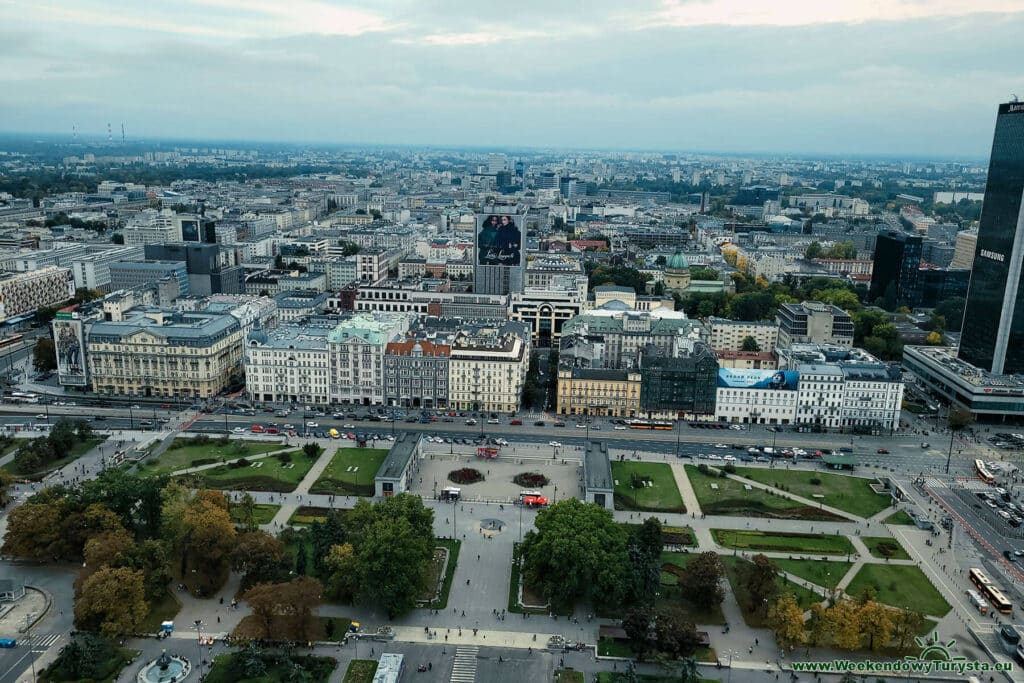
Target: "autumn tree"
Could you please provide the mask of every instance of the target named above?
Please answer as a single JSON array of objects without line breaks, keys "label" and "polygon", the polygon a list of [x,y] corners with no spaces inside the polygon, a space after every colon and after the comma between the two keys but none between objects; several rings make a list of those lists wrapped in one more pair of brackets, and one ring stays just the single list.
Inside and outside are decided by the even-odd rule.
[{"label": "autumn tree", "polygon": [[693,603],[702,609],[710,609],[722,603],[725,596],[725,591],[722,583],[724,576],[724,568],[720,558],[717,553],[710,551],[700,554],[686,566],[686,570],[679,582],[680,587]]},{"label": "autumn tree", "polygon": [[766,611],[769,603],[778,594],[778,585],[777,568],[765,554],[759,554],[754,557],[752,562],[741,565],[741,580],[746,592],[748,599],[747,609],[752,612],[759,611]]},{"label": "autumn tree", "polygon": [[237,515],[241,522],[242,528],[247,531],[255,531],[258,527],[256,520],[256,504],[254,499],[250,493],[245,492],[238,502],[233,502],[229,503],[230,509],[237,512]]},{"label": "autumn tree", "polygon": [[83,584],[74,606],[75,626],[81,630],[98,631],[110,637],[122,637],[135,634],[149,611],[145,598],[144,579],[142,572],[123,568],[104,567],[87,578]]},{"label": "autumn tree", "polygon": [[63,506],[58,502],[34,503],[28,502],[15,508],[8,513],[7,530],[2,548],[3,555],[29,559],[51,561],[60,558],[66,546],[61,530],[61,522],[64,516]]},{"label": "autumn tree", "polygon": [[243,588],[257,584],[281,581],[287,577],[288,571],[284,545],[281,540],[262,530],[246,531],[239,535],[232,553],[232,568],[245,574],[241,582]]},{"label": "autumn tree", "polygon": [[769,608],[767,616],[768,625],[774,634],[777,642],[782,648],[795,647],[804,641],[804,626],[803,611],[797,603],[794,595],[788,594],[780,598]]},{"label": "autumn tree", "polygon": [[356,582],[357,570],[357,562],[353,546],[348,543],[331,546],[323,562],[324,579],[326,594],[333,600],[348,602],[352,600],[359,588]]},{"label": "autumn tree", "polygon": [[296,639],[311,640],[315,634],[315,616],[313,612],[320,602],[323,590],[322,585],[315,579],[303,576],[284,583],[261,583],[254,586],[243,594],[243,598],[249,605],[261,629],[260,637],[281,640]]},{"label": "autumn tree", "polygon": [[895,628],[893,617],[893,610],[872,599],[859,607],[858,617],[862,634],[868,637],[871,650],[876,651],[887,646],[893,635]]},{"label": "autumn tree", "polygon": [[32,358],[33,367],[37,372],[46,371],[52,371],[57,369],[57,363],[55,345],[53,341],[50,337],[40,337],[33,347]]},{"label": "autumn tree", "polygon": [[855,650],[859,648],[863,640],[860,621],[858,617],[859,607],[854,603],[847,600],[841,600],[828,609],[827,613],[833,644],[840,649]]},{"label": "autumn tree", "polygon": [[226,500],[220,491],[202,490],[185,506],[182,520],[183,536],[180,543],[183,565],[195,569],[201,589],[214,589],[226,580],[232,552],[236,541],[236,531],[229,514]]},{"label": "autumn tree", "polygon": [[146,598],[151,605],[161,600],[165,596],[171,577],[169,572],[167,551],[164,543],[156,539],[147,539],[131,546],[118,554],[112,566],[123,567],[142,572],[144,577],[144,587]]},{"label": "autumn tree", "polygon": [[15,481],[14,476],[4,469],[0,469],[0,507],[5,506],[8,500],[8,491]]},{"label": "autumn tree", "polygon": [[899,611],[895,616],[893,625],[895,638],[900,649],[909,647],[917,635],[918,630],[925,619],[921,613],[913,611]]},{"label": "autumn tree", "polygon": [[832,635],[831,624],[826,608],[820,603],[816,603],[810,609],[811,615],[808,624],[809,628],[808,633],[808,641],[811,646],[824,646],[828,644]]}]

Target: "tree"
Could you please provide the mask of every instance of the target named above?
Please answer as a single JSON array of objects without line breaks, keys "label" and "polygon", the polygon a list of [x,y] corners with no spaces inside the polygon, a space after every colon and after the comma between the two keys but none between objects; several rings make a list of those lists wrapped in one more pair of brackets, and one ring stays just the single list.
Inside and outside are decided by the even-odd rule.
[{"label": "tree", "polygon": [[147,539],[128,548],[118,555],[113,566],[124,567],[144,573],[144,590],[147,602],[151,605],[164,597],[171,577],[169,573],[167,551],[164,544],[156,539]]},{"label": "tree", "polygon": [[658,649],[668,654],[674,659],[684,656],[690,656],[695,652],[700,640],[694,624],[687,617],[686,613],[678,605],[669,605],[658,610],[655,622],[655,638]]},{"label": "tree", "polygon": [[876,651],[887,646],[892,637],[895,630],[895,625],[893,619],[892,609],[885,606],[874,600],[870,600],[859,607],[858,618],[862,634],[868,637],[871,650]]},{"label": "tree", "polygon": [[284,580],[288,574],[288,567],[285,561],[285,547],[281,540],[262,530],[252,530],[239,535],[232,553],[232,568],[245,573],[242,582],[242,587]]},{"label": "tree", "polygon": [[357,563],[353,546],[347,543],[332,546],[323,561],[325,589],[328,596],[335,600],[346,602],[352,601],[357,589],[356,579]]},{"label": "tree", "polygon": [[951,297],[939,303],[934,309],[934,313],[943,317],[945,322],[945,329],[954,332],[958,332],[961,330],[966,304],[966,299],[962,297]]},{"label": "tree", "polygon": [[522,545],[523,573],[531,584],[540,587],[545,597],[554,604],[568,604],[578,599],[599,596],[610,606],[622,605],[633,583],[627,548],[628,539],[625,530],[615,522],[609,510],[571,498],[549,507],[538,513],[535,523],[536,530],[527,534]]},{"label": "tree", "polygon": [[956,407],[950,409],[947,419],[948,425],[952,431],[957,432],[969,427],[973,422],[973,417],[972,412]]},{"label": "tree", "polygon": [[53,340],[49,337],[40,337],[36,342],[33,348],[33,368],[37,371],[51,371],[57,369],[57,362],[55,346]]},{"label": "tree", "polygon": [[0,508],[5,507],[8,500],[8,491],[10,487],[15,481],[14,476],[6,470],[0,468]]},{"label": "tree", "polygon": [[827,616],[829,623],[829,630],[832,635],[833,644],[840,649],[855,650],[860,647],[863,639],[860,621],[858,617],[859,609],[855,603],[847,600],[840,600],[827,610]]},{"label": "tree", "polygon": [[945,342],[943,336],[940,332],[932,330],[927,336],[925,341],[926,345],[937,346],[941,345]]},{"label": "tree", "polygon": [[97,289],[92,289],[84,287],[76,288],[73,301],[77,304],[87,303],[88,302],[102,297],[103,293]]},{"label": "tree", "polygon": [[821,244],[817,241],[812,241],[805,250],[805,258],[809,260],[819,258],[821,258],[823,251]]},{"label": "tree", "polygon": [[913,611],[898,611],[894,620],[894,633],[897,643],[900,648],[906,648],[912,643],[917,636],[917,632],[924,620],[923,614]]},{"label": "tree", "polygon": [[310,577],[301,576],[284,583],[261,583],[249,589],[242,596],[249,604],[252,611],[262,627],[262,637],[280,640],[296,639],[309,640],[313,637],[315,626],[315,616],[312,611],[320,604],[323,588],[319,581]]},{"label": "tree", "polygon": [[243,527],[246,531],[254,531],[258,527],[255,516],[256,506],[255,500],[250,493],[245,492],[238,502],[229,502],[229,507],[237,512],[237,516],[240,520]]},{"label": "tree", "polygon": [[180,548],[184,565],[195,569],[201,590],[217,588],[227,577],[227,572],[236,540],[236,531],[229,514],[226,500],[220,491],[200,490],[185,508],[183,518],[183,536]]},{"label": "tree", "polygon": [[728,314],[733,320],[752,321],[767,319],[775,312],[775,300],[772,295],[762,292],[749,292],[735,295],[728,305]]},{"label": "tree", "polygon": [[622,627],[630,641],[639,661],[643,659],[645,653],[649,651],[653,645],[655,638],[653,614],[648,607],[631,609],[622,620]]},{"label": "tree", "polygon": [[725,597],[725,593],[722,583],[724,575],[724,568],[719,555],[711,550],[700,554],[686,566],[686,570],[679,583],[684,593],[688,595],[693,603],[705,610],[721,604]]},{"label": "tree", "polygon": [[781,648],[793,647],[800,644],[804,638],[804,626],[803,611],[797,603],[794,595],[788,594],[779,599],[769,608],[767,617],[769,627],[773,632],[777,642]]},{"label": "tree", "polygon": [[808,623],[809,627],[808,639],[811,646],[823,646],[827,645],[831,636],[831,623],[827,613],[827,609],[820,603],[816,603],[810,609],[811,615]]},{"label": "tree", "polygon": [[304,454],[311,459],[315,459],[319,456],[320,452],[320,447],[316,444],[311,442],[304,445],[302,449]]},{"label": "tree", "polygon": [[122,637],[135,634],[149,611],[145,596],[143,572],[122,568],[103,567],[85,580],[74,604],[75,625],[81,630],[98,631],[110,637]]},{"label": "tree", "polygon": [[342,248],[342,256],[345,257],[358,254],[361,248],[357,243],[340,239],[339,244]]},{"label": "tree", "polygon": [[102,532],[93,536],[86,541],[84,549],[85,570],[93,572],[105,566],[113,565],[119,561],[123,553],[128,552],[134,545],[134,539],[131,534],[121,527],[117,529]]},{"label": "tree", "polygon": [[111,241],[113,244],[122,245],[126,242],[122,233],[113,233],[111,236]]},{"label": "tree", "polygon": [[759,554],[754,557],[752,562],[742,565],[742,581],[749,600],[747,608],[751,612],[766,610],[770,601],[778,592],[778,568],[764,554]]},{"label": "tree", "polygon": [[22,558],[49,561],[58,559],[63,553],[66,547],[65,541],[61,531],[61,521],[65,515],[64,507],[60,502],[44,503],[27,502],[9,511],[7,530],[2,548],[3,554]]},{"label": "tree", "polygon": [[743,340],[741,344],[741,351],[748,352],[758,352],[761,350],[759,345],[754,337],[747,335]]}]

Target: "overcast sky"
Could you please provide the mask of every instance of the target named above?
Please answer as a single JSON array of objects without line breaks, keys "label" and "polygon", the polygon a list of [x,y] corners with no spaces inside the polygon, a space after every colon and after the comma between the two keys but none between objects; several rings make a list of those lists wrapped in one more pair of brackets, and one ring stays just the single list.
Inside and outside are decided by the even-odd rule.
[{"label": "overcast sky", "polygon": [[771,152],[988,157],[997,104],[1024,90],[1024,0],[517,0],[513,2],[434,0],[123,0],[0,0],[0,130],[22,132],[100,132],[124,122],[129,136],[364,143],[654,149],[673,151]]}]

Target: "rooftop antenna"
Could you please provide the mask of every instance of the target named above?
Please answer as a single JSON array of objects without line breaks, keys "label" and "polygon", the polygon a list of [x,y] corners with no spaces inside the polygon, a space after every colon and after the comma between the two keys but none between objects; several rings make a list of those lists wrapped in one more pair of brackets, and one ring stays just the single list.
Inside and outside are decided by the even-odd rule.
[{"label": "rooftop antenna", "polygon": [[77,141],[77,128],[76,124],[73,124],[73,141]]},{"label": "rooftop antenna", "polygon": [[112,132],[111,125],[108,121],[108,142],[112,142]]},{"label": "rooftop antenna", "polygon": [[1019,102],[1017,94],[1011,93],[1011,102],[1015,103]]},{"label": "rooftop antenna", "polygon": [[124,124],[122,121],[121,128],[122,144],[126,143],[125,142],[125,131]]}]

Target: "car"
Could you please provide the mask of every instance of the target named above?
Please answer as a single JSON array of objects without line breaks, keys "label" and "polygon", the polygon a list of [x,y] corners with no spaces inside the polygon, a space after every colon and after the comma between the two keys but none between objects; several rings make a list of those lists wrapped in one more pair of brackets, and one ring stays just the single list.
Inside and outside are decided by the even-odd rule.
[{"label": "car", "polygon": [[545,422],[542,420],[537,420],[532,424],[535,426],[541,427],[545,426]]},{"label": "car", "polygon": [[580,429],[586,429],[587,427],[587,425],[583,423],[577,423],[575,426],[575,428]]},{"label": "car", "polygon": [[260,425],[253,425],[250,430],[254,433],[263,433],[264,431],[264,427]]},{"label": "car", "polygon": [[698,459],[705,459],[708,457],[707,454],[703,453],[698,453],[697,456]]},{"label": "car", "polygon": [[759,456],[755,458],[756,463],[757,462],[766,463],[766,462],[770,462],[770,459],[766,457],[763,456]]},{"label": "car", "polygon": [[711,453],[706,457],[711,460],[723,460],[722,456],[721,456],[716,453]]},{"label": "car", "polygon": [[625,431],[629,429],[625,425],[617,424],[615,425],[614,425],[613,429],[619,431]]},{"label": "car", "polygon": [[469,418],[465,420],[464,424],[469,426],[473,426],[478,424],[477,420],[473,418]]},{"label": "car", "polygon": [[876,451],[878,455],[879,454],[889,454],[889,450],[888,450],[884,448],[880,448]]},{"label": "car", "polygon": [[[487,420],[487,424],[499,424],[500,422],[498,418],[490,418]],[[436,421],[436,418],[433,418],[433,421]]]},{"label": "car", "polygon": [[729,428],[730,430],[739,431],[743,430],[743,427],[740,425],[730,425]]},{"label": "car", "polygon": [[241,427],[236,427],[231,431],[234,433],[238,434],[245,433],[245,429]]},{"label": "car", "polygon": [[276,417],[282,418],[286,418],[289,416],[289,412],[285,410],[281,410],[276,413]]},{"label": "car", "polygon": [[275,435],[280,433],[280,430],[276,427],[270,427],[266,428],[265,433],[269,435]]},{"label": "car", "polygon": [[926,449],[930,447],[930,444],[927,442],[922,442],[921,444],[921,448],[924,449]]},{"label": "car", "polygon": [[136,404],[136,405],[129,406],[134,410],[139,410],[140,408],[140,406]]},{"label": "car", "polygon": [[283,425],[283,429],[290,430],[295,428],[293,424],[287,423]]},{"label": "car", "polygon": [[[523,423],[521,419],[514,419],[509,422],[510,426],[521,426]],[[445,421],[449,421],[451,420],[447,420]]]},{"label": "car", "polygon": [[562,421],[555,421],[554,423],[553,421],[553,426],[557,428],[561,428],[566,426],[566,423]]},{"label": "car", "polygon": [[48,415],[44,413],[40,413],[42,414],[37,414],[34,419],[39,419],[44,420],[48,419]]},{"label": "car", "polygon": [[593,430],[599,431],[601,430],[601,426],[598,424],[592,424],[590,428]]},{"label": "car", "polygon": [[714,448],[723,449],[729,448],[726,444],[722,443],[716,443],[715,445],[714,443]]},{"label": "car", "polygon": [[723,457],[724,462],[725,461],[729,461],[733,462],[737,460],[737,458],[730,454],[728,454]]},{"label": "car", "polygon": [[318,423],[314,421],[307,421],[306,423],[306,427],[309,428],[315,428],[320,427]]},{"label": "car", "polygon": [[561,447],[561,443],[557,441],[549,441],[549,446],[556,447]]}]

